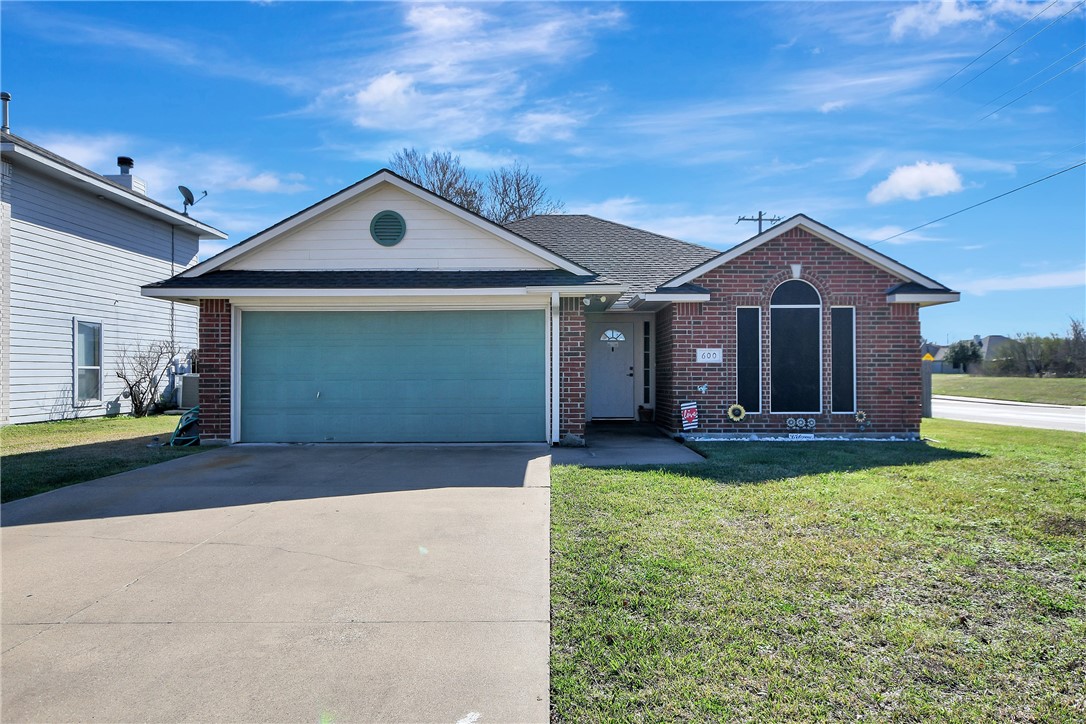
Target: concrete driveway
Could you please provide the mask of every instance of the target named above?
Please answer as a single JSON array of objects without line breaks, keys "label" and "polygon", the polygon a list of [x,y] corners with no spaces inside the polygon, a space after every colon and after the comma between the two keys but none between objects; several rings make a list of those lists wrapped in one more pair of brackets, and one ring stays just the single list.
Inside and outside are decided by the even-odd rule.
[{"label": "concrete driveway", "polygon": [[203,453],[2,506],[2,708],[4,721],[313,721],[540,722],[548,720],[549,572],[549,449],[543,445],[505,446],[239,446]]}]

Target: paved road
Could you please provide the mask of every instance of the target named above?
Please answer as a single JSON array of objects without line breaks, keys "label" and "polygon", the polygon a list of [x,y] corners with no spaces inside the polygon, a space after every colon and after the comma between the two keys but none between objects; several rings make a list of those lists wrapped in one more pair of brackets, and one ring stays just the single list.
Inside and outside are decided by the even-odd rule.
[{"label": "paved road", "polygon": [[545,722],[549,720],[549,449],[545,446],[342,446],[244,446],[220,449],[6,504],[2,512],[2,706],[4,721],[218,721]]},{"label": "paved road", "polygon": [[1082,432],[1086,432],[1086,407],[1033,404],[1008,401],[933,395],[933,417],[994,424]]}]

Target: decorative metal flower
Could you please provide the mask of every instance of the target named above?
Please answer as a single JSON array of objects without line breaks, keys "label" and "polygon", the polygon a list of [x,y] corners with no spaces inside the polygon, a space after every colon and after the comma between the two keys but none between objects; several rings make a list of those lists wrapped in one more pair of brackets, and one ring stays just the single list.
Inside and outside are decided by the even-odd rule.
[{"label": "decorative metal flower", "polygon": [[797,422],[795,418],[791,417],[787,419],[787,425],[789,428],[793,428],[796,426],[796,422]]},{"label": "decorative metal flower", "polygon": [[861,410],[856,413],[855,418],[856,421],[861,424],[865,424],[868,420],[868,416],[866,412]]},{"label": "decorative metal flower", "polygon": [[746,413],[745,409],[741,404],[736,403],[731,405],[727,409],[727,417],[733,422],[739,422],[745,419]]},{"label": "decorative metal flower", "polygon": [[813,429],[814,429],[816,425],[816,421],[815,418],[808,418],[807,423],[808,428]]}]

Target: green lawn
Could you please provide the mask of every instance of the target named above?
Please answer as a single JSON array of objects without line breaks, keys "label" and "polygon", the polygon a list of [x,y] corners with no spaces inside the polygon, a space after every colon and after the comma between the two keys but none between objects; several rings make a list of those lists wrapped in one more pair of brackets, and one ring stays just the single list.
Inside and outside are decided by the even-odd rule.
[{"label": "green lawn", "polygon": [[1008,400],[1024,402],[1071,405],[1086,405],[1086,378],[1041,378],[995,377],[949,374],[932,374],[933,394]]},{"label": "green lawn", "polygon": [[555,467],[552,477],[552,704],[555,721],[758,721],[807,720],[1082,721],[1086,694],[1086,435],[930,419],[923,424],[930,443],[702,443],[707,462],[683,468],[630,470]]},{"label": "green lawn", "polygon": [[153,464],[208,449],[199,447],[175,448],[147,448],[153,437],[158,436],[162,442],[167,444],[179,418],[175,416],[155,416],[143,418],[116,417],[4,426],[0,430],[0,501],[5,502],[69,485]]}]

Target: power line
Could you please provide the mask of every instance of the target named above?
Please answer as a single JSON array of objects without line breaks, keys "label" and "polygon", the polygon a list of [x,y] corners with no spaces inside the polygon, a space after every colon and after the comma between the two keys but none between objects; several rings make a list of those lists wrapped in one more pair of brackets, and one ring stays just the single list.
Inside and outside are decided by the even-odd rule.
[{"label": "power line", "polygon": [[910,233],[947,219],[1009,195],[1067,172],[1086,165],[1085,160],[1044,177],[962,209],[904,231],[898,233],[873,243],[869,246],[876,245]]},{"label": "power line", "polygon": [[1054,80],[1065,74],[1086,63],[1086,59],[1081,60],[1023,94],[979,118],[977,122],[982,121],[1016,102],[1038,90]]},{"label": "power line", "polygon": [[987,102],[982,108],[997,102],[1001,98],[1033,79],[1058,63],[1086,47],[1086,42],[1068,53],[1051,63],[1006,91]]},{"label": "power line", "polygon": [[1086,0],[1080,0],[1079,2],[1036,33],[990,65],[972,78],[961,85],[956,90],[960,90],[973,82],[1018,50],[1023,47],[1058,22],[1064,17],[1083,5]]},{"label": "power line", "polygon": [[1060,0],[1052,0],[1052,2],[1033,16],[1009,33],[996,43],[976,57],[963,67],[947,78],[935,88],[938,89],[966,70],[979,60],[1011,37],[1058,2]]}]

